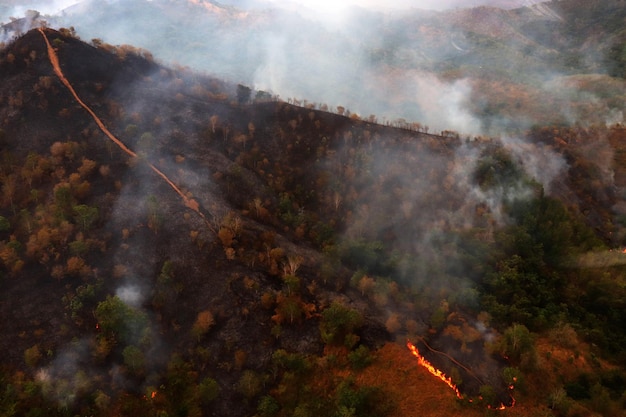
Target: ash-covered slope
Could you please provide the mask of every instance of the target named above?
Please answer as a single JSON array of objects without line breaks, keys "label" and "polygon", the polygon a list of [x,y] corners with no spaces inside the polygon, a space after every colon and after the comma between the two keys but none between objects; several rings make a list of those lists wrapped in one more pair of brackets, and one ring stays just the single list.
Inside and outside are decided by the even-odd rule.
[{"label": "ash-covered slope", "polygon": [[[389,338],[378,309],[352,289],[343,294],[347,272],[335,268],[323,282],[318,279],[322,253],[300,237],[272,211],[280,200],[277,191],[269,191],[266,180],[244,164],[242,152],[270,136],[267,120],[285,121],[282,112],[302,114],[305,110],[273,102],[254,106],[236,104],[235,87],[184,70],[174,71],[157,65],[130,47],[91,46],[77,40],[69,31],[32,30],[2,51],[0,66],[2,81],[2,232],[2,367],[10,372],[24,367],[25,351],[33,354],[26,362],[30,377],[42,386],[43,391],[17,406],[23,411],[48,404],[94,409],[94,393],[100,393],[118,407],[131,407],[150,386],[161,399],[149,406],[154,410],[203,409],[221,415],[247,415],[266,386],[272,353],[280,348],[297,355],[321,355],[324,344],[318,329],[322,310],[335,302],[359,318],[348,332],[363,346],[377,347]],[[85,106],[81,105],[54,73],[42,33],[54,49],[63,74]],[[137,156],[130,156],[106,136],[85,107]],[[326,115],[336,126],[350,123],[345,117]],[[210,391],[208,401],[195,392],[199,385]],[[266,151],[282,152],[282,145],[268,143]],[[199,203],[196,212],[184,204],[189,200]]]},{"label": "ash-covered slope", "polygon": [[[183,69],[171,69],[153,63],[147,50],[78,41],[69,30],[32,30],[0,52],[0,122],[2,146],[0,224],[2,377],[15,383],[20,375],[30,383],[2,396],[20,412],[36,409],[70,410],[101,415],[195,414],[237,416],[270,410],[290,415],[299,407],[321,415],[333,415],[348,407],[363,415],[392,413],[395,386],[367,387],[354,382],[363,366],[379,366],[371,352],[389,340],[428,340],[430,361],[456,377],[461,391],[469,397],[477,396],[483,384],[492,387],[494,405],[511,402],[502,371],[505,353],[518,365],[525,356],[506,347],[486,349],[510,324],[522,322],[535,331],[550,326],[556,317],[579,318],[563,309],[584,283],[564,280],[563,262],[601,244],[583,221],[582,209],[605,241],[611,241],[612,177],[600,168],[609,151],[591,156],[584,149],[602,133],[534,130],[526,140],[466,138],[450,131],[444,136],[432,135],[423,126],[404,122],[387,126],[303,103],[286,103],[262,91],[232,85]],[[609,330],[619,301],[596,289],[609,308],[583,324]],[[45,40],[49,41],[62,71],[82,105],[53,71]],[[100,123],[134,153],[124,151],[102,131]],[[612,341],[598,340],[607,351],[619,345],[621,332]],[[457,367],[434,350],[456,357],[465,367]]]}]

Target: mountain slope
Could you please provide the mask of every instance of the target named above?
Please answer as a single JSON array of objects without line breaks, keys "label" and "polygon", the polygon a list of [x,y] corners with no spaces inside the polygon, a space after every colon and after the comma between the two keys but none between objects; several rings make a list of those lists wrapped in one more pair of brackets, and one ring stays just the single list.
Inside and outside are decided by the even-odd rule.
[{"label": "mountain slope", "polygon": [[[9,363],[20,363],[31,345],[54,356],[44,361],[40,383],[64,403],[71,394],[59,385],[63,382],[80,398],[88,390],[69,372],[79,366],[91,375],[125,362],[134,345],[146,347],[141,368],[131,366],[124,371],[124,390],[132,383],[140,391],[154,380],[153,372],[164,373],[173,352],[190,352],[194,358],[210,357],[211,376],[219,381],[220,401],[211,408],[220,415],[241,415],[252,405],[236,399],[245,388],[233,389],[244,375],[259,381],[273,351],[278,347],[302,354],[321,354],[322,344],[318,336],[319,309],[334,300],[356,307],[367,325],[360,330],[362,342],[373,347],[388,338],[384,326],[368,313],[373,307],[326,289],[325,284],[315,288],[316,272],[310,268],[319,263],[322,255],[281,235],[268,220],[261,202],[255,214],[242,221],[240,210],[248,208],[250,194],[261,188],[257,178],[228,159],[224,139],[231,143],[244,118],[249,110],[230,105],[224,98],[220,82],[207,80],[198,85],[196,75],[176,74],[122,50],[116,56],[84,44],[62,33],[46,31],[57,51],[64,74],[85,103],[140,156],[133,159],[110,143],[52,72],[41,34],[32,30],[4,52],[2,71],[5,80],[3,115],[5,213],[11,224],[11,237],[2,243],[3,253],[19,253],[18,259],[3,255],[3,351]],[[187,193],[195,193],[207,220],[186,209],[172,189],[142,161],[153,161]],[[287,266],[304,281],[286,295],[279,272]],[[210,179],[226,175],[232,203],[223,199],[219,184]],[[129,316],[120,322],[108,323],[109,309],[121,309]],[[15,166],[28,155],[35,165],[15,176]],[[220,130],[202,133],[210,129],[207,113],[219,118]],[[260,119],[273,114],[274,103],[256,114]],[[123,328],[141,325],[144,339],[138,340],[137,328],[130,334]],[[26,180],[32,190],[9,188]],[[216,148],[206,147],[215,133]],[[71,337],[77,338],[76,345],[63,342]],[[87,365],[92,355],[97,359],[93,365]],[[278,308],[295,308],[283,314]],[[95,208],[96,218],[86,216]]]},{"label": "mountain slope", "polygon": [[[254,91],[186,70],[159,66],[142,49],[79,42],[69,30],[44,29],[64,76],[80,98],[115,137],[138,156],[120,150],[54,73],[42,31],[32,30],[0,52],[2,153],[0,225],[2,362],[2,378],[17,388],[2,392],[1,402],[23,414],[47,409],[103,415],[152,415],[159,412],[186,415],[292,415],[296,413],[382,415],[406,408],[401,383],[375,383],[370,374],[390,364],[376,360],[376,349],[391,341],[412,338],[431,362],[452,376],[466,397],[457,406],[479,413],[489,405],[510,404],[510,375],[536,376],[533,345],[526,326],[539,333],[570,320],[584,338],[600,348],[581,347],[582,356],[601,355],[620,361],[624,336],[619,328],[623,290],[608,283],[621,272],[619,263],[597,275],[570,267],[588,251],[605,247],[588,225],[606,242],[611,242],[612,176],[601,168],[607,152],[590,155],[588,144],[602,139],[602,132],[536,129],[524,143],[487,138],[466,141],[453,131],[440,136],[427,133],[423,127],[404,122],[392,127],[296,103],[285,103],[262,91]],[[619,389],[618,381],[601,379],[598,388],[612,397]],[[380,358],[401,357],[397,346],[385,346]],[[454,409],[454,393],[444,386],[440,398]],[[400,367],[413,357],[403,346]],[[547,385],[559,380],[559,374],[544,378]],[[598,362],[598,376],[609,366]],[[531,392],[555,388],[538,385]]]}]

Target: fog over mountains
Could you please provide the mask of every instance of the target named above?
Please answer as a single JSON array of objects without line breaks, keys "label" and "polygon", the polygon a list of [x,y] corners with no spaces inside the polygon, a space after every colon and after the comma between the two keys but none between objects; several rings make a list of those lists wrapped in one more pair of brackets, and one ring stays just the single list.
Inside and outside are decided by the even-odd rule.
[{"label": "fog over mountains", "polygon": [[377,10],[396,10],[417,9],[442,10],[456,8],[468,8],[482,6],[486,6],[504,8],[514,8],[532,5],[532,4],[540,2],[536,0],[444,0],[440,1],[428,0],[396,0],[390,1],[372,0],[358,1],[354,0],[334,1],[290,0],[267,0],[266,2],[253,0],[246,1],[226,0],[219,3],[224,4],[242,7],[262,7],[269,3],[279,6],[299,5],[323,11],[336,10],[351,6],[355,6]]},{"label": "fog over mountains", "polygon": [[[442,10],[452,8],[466,8],[484,5],[493,7],[512,8],[526,6],[539,2],[535,0],[442,0],[438,1],[430,0],[403,0],[385,1],[375,0],[357,1],[353,0],[335,1],[286,0],[224,0],[216,3],[245,9],[250,8],[266,8],[270,6],[283,7],[287,5],[300,5],[308,8],[322,10],[339,9],[350,6],[356,6],[380,10],[409,9],[423,9]],[[19,17],[27,10],[32,9],[37,10],[44,14],[57,14],[64,9],[82,2],[84,0],[7,0],[0,7],[0,19],[5,23],[10,16]],[[111,2],[119,3],[125,1],[129,3],[133,0],[115,0]]]},{"label": "fog over mountains", "polygon": [[[594,92],[580,90],[580,81],[567,78],[576,74],[607,74],[606,57],[615,36],[595,36],[603,24],[593,17],[595,6],[587,4],[590,20],[575,20],[573,2],[490,1],[484,2],[442,1],[359,2],[358,7],[350,2],[266,1],[229,2],[148,0],[140,1],[86,1],[31,2],[0,8],[0,16],[21,15],[27,7],[54,14],[45,17],[52,26],[74,27],[81,38],[87,41],[95,38],[114,45],[127,44],[147,49],[161,62],[181,65],[280,96],[284,100],[295,98],[334,109],[340,106],[365,118],[374,115],[381,121],[407,120],[429,126],[431,131],[452,130],[470,134],[499,134],[505,129],[525,129],[534,123],[617,122],[623,120],[622,110]],[[507,84],[512,93],[490,91],[483,87],[494,80]],[[603,78],[593,81],[619,95],[624,91],[621,83],[615,91],[611,80]],[[581,110],[579,102],[594,103],[594,110]],[[460,9],[480,5],[498,6],[506,9],[480,7]]]}]

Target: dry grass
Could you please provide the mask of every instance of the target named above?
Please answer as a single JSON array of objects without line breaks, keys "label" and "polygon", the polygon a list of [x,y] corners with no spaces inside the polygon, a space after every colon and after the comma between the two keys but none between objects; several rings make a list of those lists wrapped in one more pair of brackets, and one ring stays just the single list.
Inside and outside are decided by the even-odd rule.
[{"label": "dry grass", "polygon": [[418,365],[415,359],[405,346],[393,343],[388,343],[376,352],[377,358],[373,364],[358,375],[356,380],[358,384],[362,385],[383,387],[396,404],[396,408],[392,415],[406,417],[448,417],[452,416],[475,417],[491,416],[514,417],[523,417],[552,415],[546,407],[535,402],[518,401],[514,407],[503,410],[491,410],[463,403],[457,399],[453,391],[442,382],[433,377],[428,371]]},{"label": "dry grass", "polygon": [[428,371],[418,365],[415,359],[406,347],[392,343],[387,343],[377,353],[377,359],[372,365],[364,370],[357,378],[357,383],[370,386],[375,385],[383,387],[392,397],[397,407],[393,415],[408,417],[446,417],[460,415],[470,417],[484,415],[484,411],[467,407],[459,403],[454,392],[442,382],[433,377]]}]

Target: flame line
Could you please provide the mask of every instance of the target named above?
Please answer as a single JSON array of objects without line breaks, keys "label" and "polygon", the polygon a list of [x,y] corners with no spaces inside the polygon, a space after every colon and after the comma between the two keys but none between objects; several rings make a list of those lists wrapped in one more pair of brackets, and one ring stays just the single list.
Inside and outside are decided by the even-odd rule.
[{"label": "flame line", "polygon": [[[451,377],[446,376],[443,372],[435,367],[423,356],[419,352],[416,346],[409,341],[407,341],[407,346],[410,351],[418,360],[418,364],[422,366],[433,375],[441,380],[454,390],[456,396],[460,399],[464,398],[457,386],[453,382]],[[442,355],[446,357],[454,363],[466,371],[483,385],[485,385],[480,378],[470,370],[459,362],[449,355],[433,348],[422,338],[418,336],[417,338],[431,351],[434,353]],[[494,407],[490,405],[486,405],[488,409],[501,410],[507,409],[503,402],[499,407]],[[516,401],[510,391],[509,395],[512,401],[511,407],[515,406]],[[513,390],[513,385],[511,385],[508,390]]]},{"label": "flame line", "polygon": [[435,367],[419,353],[419,350],[411,342],[407,342],[407,346],[413,355],[418,359],[418,363],[425,368],[433,375],[441,380],[445,383],[452,389],[453,389],[458,399],[463,399],[463,396],[460,392],[458,388],[454,383],[451,378],[447,376],[440,370]]},{"label": "flame line", "polygon": [[[40,27],[38,29],[46,42],[49,59],[55,73],[59,79],[66,87],[75,99],[92,117],[102,132],[121,149],[130,156],[134,158],[139,156],[124,144],[124,143],[111,133],[101,120],[89,106],[83,102],[69,81],[64,75],[60,66],[58,57],[54,49],[51,45],[44,29]],[[209,224],[204,214],[200,211],[200,207],[197,201],[186,196],[164,173],[151,163],[146,161],[149,167],[169,185],[182,199],[186,207],[194,211],[201,216],[205,223]]]},{"label": "flame line", "polygon": [[464,370],[470,375],[476,379],[482,386],[485,383],[473,372],[468,368],[446,353],[435,349],[430,346],[422,337],[417,336],[418,339],[432,352],[445,357],[458,366]]}]

